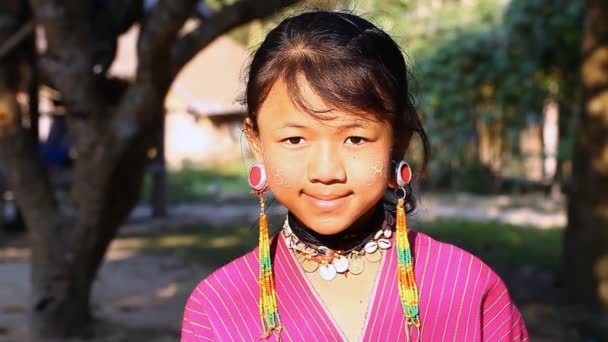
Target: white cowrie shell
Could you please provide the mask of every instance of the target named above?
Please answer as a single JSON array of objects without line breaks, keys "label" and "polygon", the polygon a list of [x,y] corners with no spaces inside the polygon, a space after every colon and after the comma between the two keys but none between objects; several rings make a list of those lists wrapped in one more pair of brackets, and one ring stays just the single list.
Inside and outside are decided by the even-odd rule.
[{"label": "white cowrie shell", "polygon": [[391,242],[387,239],[379,239],[377,242],[379,247],[384,250],[385,250],[391,247],[392,246]]},{"label": "white cowrie shell", "polygon": [[366,253],[373,253],[377,250],[378,246],[378,243],[374,241],[370,241],[365,245],[364,249]]}]

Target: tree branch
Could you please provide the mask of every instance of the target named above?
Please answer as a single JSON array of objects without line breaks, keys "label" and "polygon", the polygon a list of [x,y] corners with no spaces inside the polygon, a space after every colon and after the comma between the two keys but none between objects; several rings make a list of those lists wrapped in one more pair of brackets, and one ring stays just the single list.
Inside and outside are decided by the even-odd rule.
[{"label": "tree branch", "polygon": [[71,112],[77,112],[88,113],[99,108],[103,103],[96,89],[93,70],[92,50],[88,48],[94,42],[90,41],[90,28],[87,22],[88,15],[85,1],[35,0],[30,0],[36,21],[43,26],[45,33],[48,49],[42,65],[52,78],[54,86],[58,88],[69,107]]},{"label": "tree branch", "polygon": [[1,61],[23,42],[27,38],[33,33],[34,29],[34,25],[32,21],[31,21],[26,24],[21,27],[21,28],[5,41],[4,41],[0,47],[0,61]]},{"label": "tree branch", "polygon": [[150,108],[144,103],[153,100],[162,108],[163,104],[162,99],[149,98],[149,96],[164,96],[172,80],[168,72],[169,50],[177,35],[188,17],[194,14],[195,7],[199,0],[186,0],[180,1],[160,0],[149,15],[143,19],[137,46],[138,62],[135,83],[129,87],[116,108],[116,114],[111,120],[108,131],[103,140],[115,144],[116,148],[112,151],[105,151],[104,162],[116,162],[131,139],[146,125],[154,125],[155,121],[162,120],[162,111],[159,118],[156,111],[142,113],[141,108]]},{"label": "tree branch", "polygon": [[196,29],[177,41],[174,45],[171,51],[170,70],[170,74],[173,78],[185,64],[190,60],[203,48],[209,44],[218,37],[228,31],[254,19],[266,17],[280,10],[298,2],[298,0],[243,0],[231,5],[227,6],[218,12],[209,17]]},{"label": "tree branch", "polygon": [[182,27],[188,17],[194,15],[195,7],[199,0],[185,0],[181,1],[167,0],[160,0],[148,17],[144,20],[141,33],[138,42],[138,58],[137,83],[152,81],[156,85],[163,87],[168,87],[171,81],[167,69],[169,58],[169,52],[171,45],[175,40],[177,34]]}]

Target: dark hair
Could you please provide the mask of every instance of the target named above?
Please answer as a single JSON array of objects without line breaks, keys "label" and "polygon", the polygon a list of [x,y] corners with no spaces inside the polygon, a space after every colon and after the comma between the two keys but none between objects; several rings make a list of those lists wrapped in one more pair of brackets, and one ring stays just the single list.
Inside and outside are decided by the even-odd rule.
[{"label": "dark hair", "polygon": [[[329,106],[358,115],[372,115],[377,119],[392,125],[395,138],[404,134],[411,135],[414,131],[420,136],[423,149],[423,162],[421,172],[425,169],[429,159],[430,145],[419,115],[415,109],[408,89],[408,70],[401,50],[389,35],[368,21],[356,15],[338,12],[315,11],[301,14],[283,20],[277,27],[270,31],[254,55],[249,68],[244,100],[254,131],[258,131],[256,115],[276,81],[281,79],[285,84],[294,104],[317,118],[329,111],[310,107],[301,94],[301,82],[304,78],[309,86]],[[408,212],[414,211],[416,205],[410,188],[408,192]]]}]

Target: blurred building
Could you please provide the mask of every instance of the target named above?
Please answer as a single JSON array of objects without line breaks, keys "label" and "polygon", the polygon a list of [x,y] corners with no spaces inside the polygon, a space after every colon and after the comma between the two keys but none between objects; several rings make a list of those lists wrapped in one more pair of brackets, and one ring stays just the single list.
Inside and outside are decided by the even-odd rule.
[{"label": "blurred building", "polygon": [[[249,54],[246,48],[226,36],[221,36],[195,56],[181,71],[172,85],[165,100],[166,115],[165,126],[165,155],[167,166],[172,169],[179,169],[186,164],[200,166],[241,160],[243,151],[247,148],[241,131],[242,121],[245,116],[245,109],[237,101],[244,89],[244,70],[249,59]],[[136,45],[139,28],[134,27],[120,37],[116,57],[109,71],[109,75],[122,78],[134,78],[137,62]],[[195,24],[189,23],[184,30],[192,29]]]}]

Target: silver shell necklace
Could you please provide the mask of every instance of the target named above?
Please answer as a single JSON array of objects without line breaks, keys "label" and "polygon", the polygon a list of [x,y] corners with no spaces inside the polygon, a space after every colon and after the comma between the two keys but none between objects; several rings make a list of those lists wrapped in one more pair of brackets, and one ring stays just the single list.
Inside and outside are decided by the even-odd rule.
[{"label": "silver shell necklace", "polygon": [[393,233],[390,224],[385,224],[384,217],[387,215],[380,204],[370,222],[371,227],[382,227],[371,232],[369,230],[353,233],[343,234],[323,243],[317,235],[308,228],[303,227],[290,213],[283,226],[282,233],[287,245],[294,253],[305,272],[310,273],[319,272],[320,278],[330,282],[340,274],[346,276],[350,273],[356,275],[361,274],[365,268],[364,258],[368,261],[374,263],[379,262],[382,258],[382,253],[392,247],[391,237]]}]

